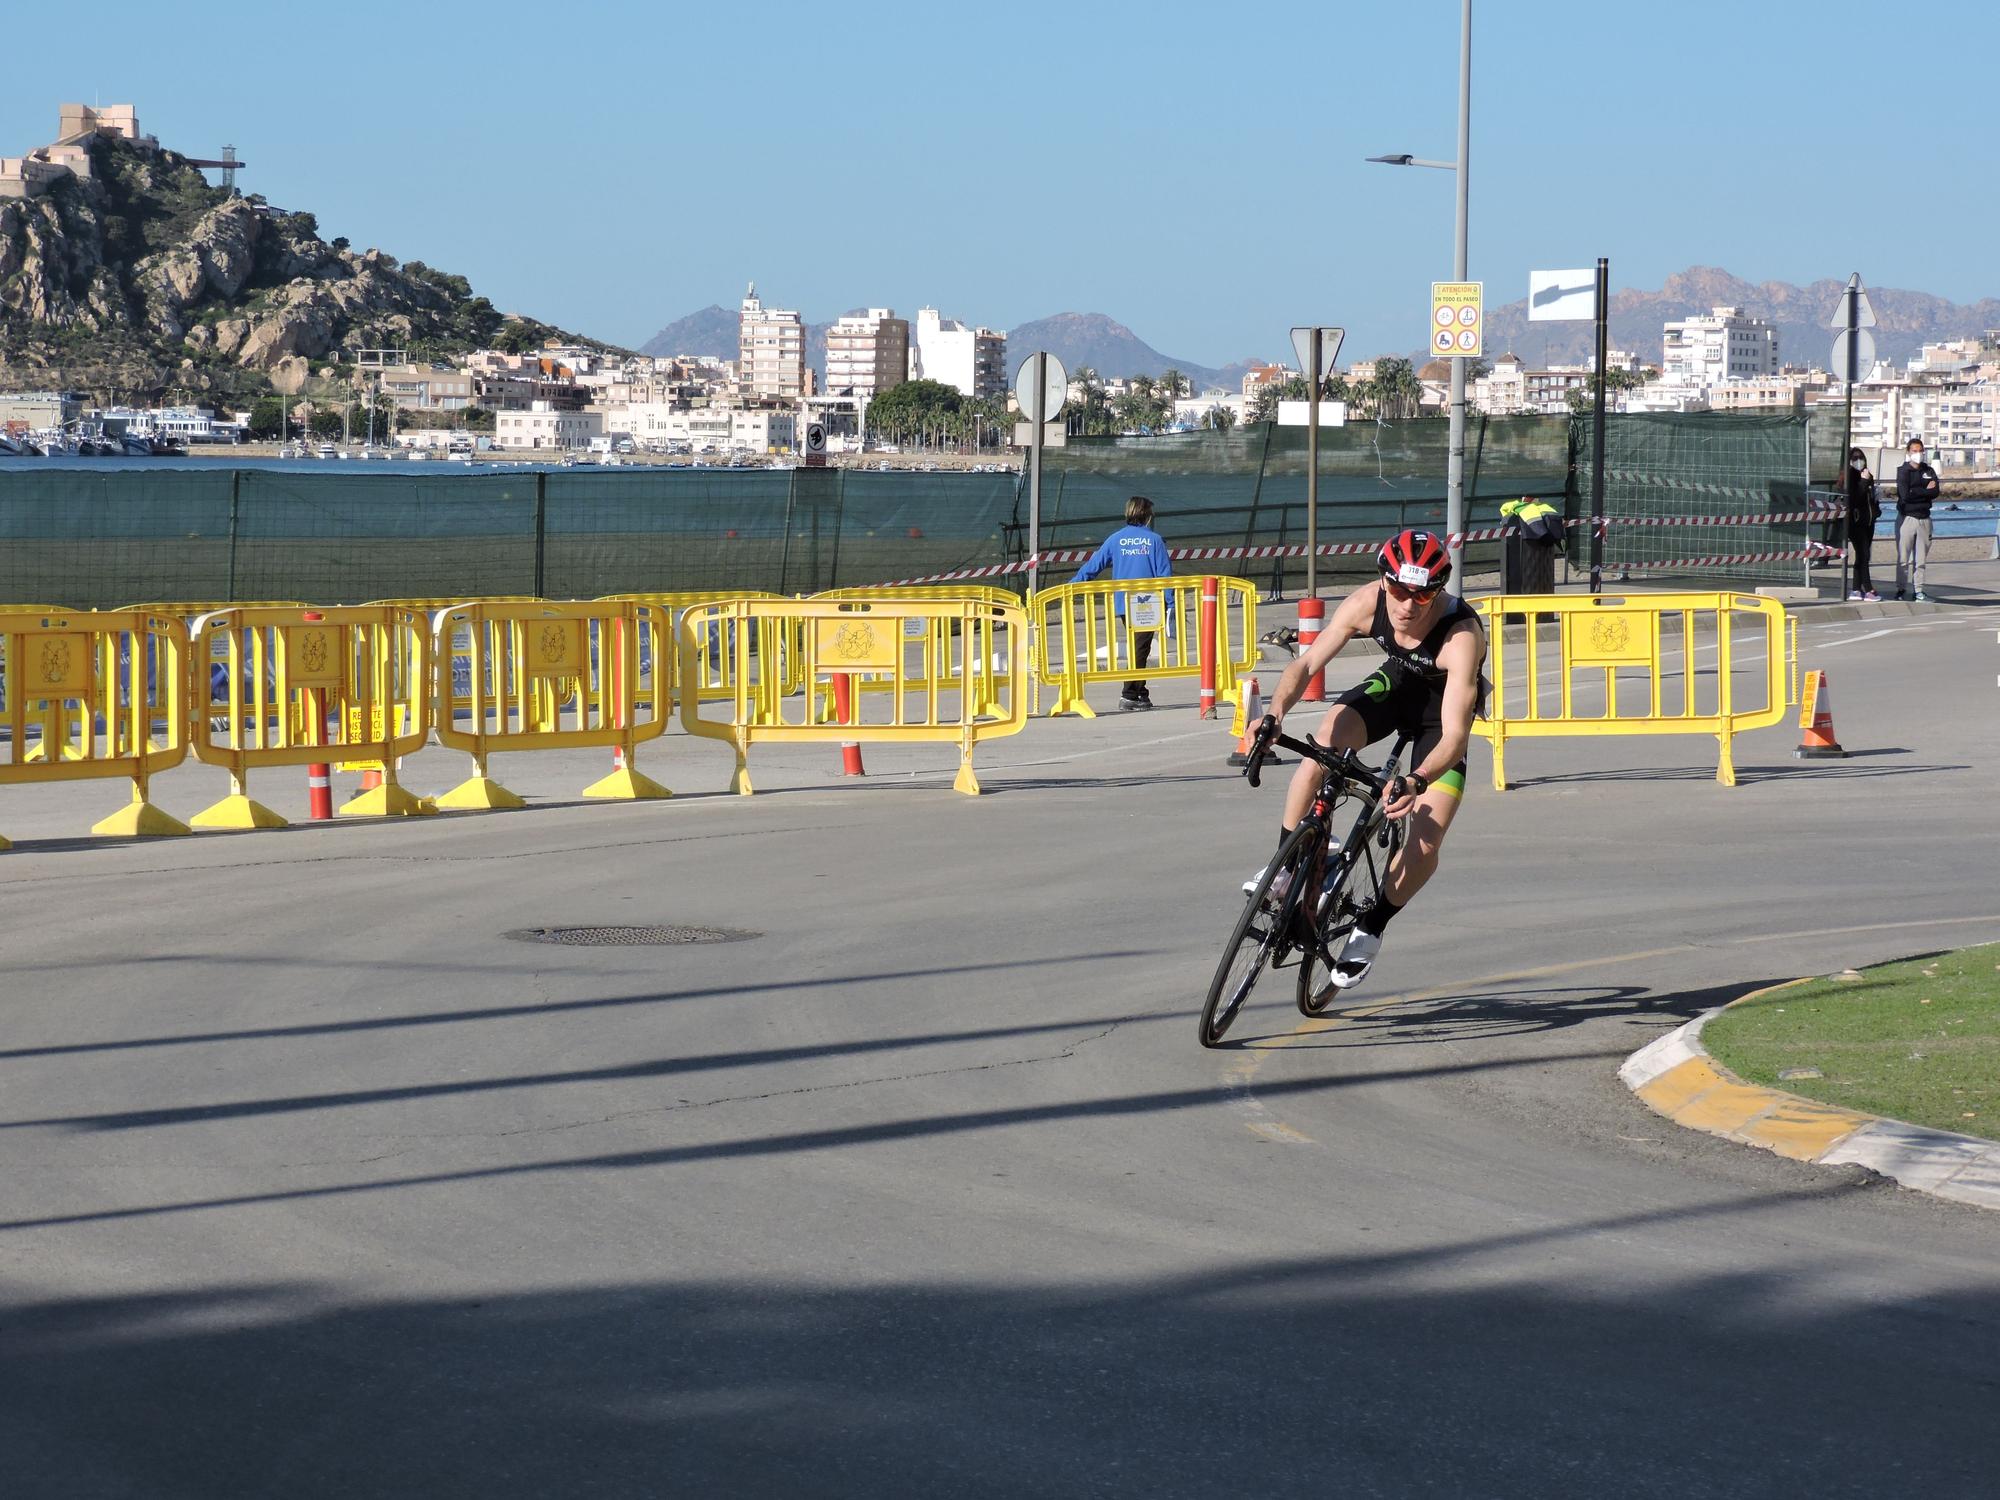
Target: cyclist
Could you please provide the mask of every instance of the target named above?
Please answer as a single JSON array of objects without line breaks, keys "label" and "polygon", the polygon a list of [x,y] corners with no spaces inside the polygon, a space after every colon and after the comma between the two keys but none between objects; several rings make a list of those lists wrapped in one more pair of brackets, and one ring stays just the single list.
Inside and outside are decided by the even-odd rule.
[{"label": "cyclist", "polygon": [[[1443,590],[1452,569],[1441,538],[1425,530],[1404,530],[1384,544],[1376,556],[1380,577],[1343,600],[1314,644],[1283,672],[1259,732],[1267,744],[1312,678],[1357,635],[1366,634],[1383,650],[1385,662],[1360,684],[1340,694],[1311,737],[1330,748],[1356,750],[1400,732],[1412,738],[1412,771],[1393,780],[1385,792],[1384,810],[1389,819],[1410,819],[1406,837],[1389,873],[1381,900],[1362,912],[1330,969],[1331,984],[1344,990],[1362,982],[1378,954],[1385,928],[1431,877],[1463,792],[1467,749],[1474,717],[1484,709],[1486,639],[1476,611]],[[1288,788],[1281,840],[1310,809],[1324,772],[1316,762],[1303,759]]]}]

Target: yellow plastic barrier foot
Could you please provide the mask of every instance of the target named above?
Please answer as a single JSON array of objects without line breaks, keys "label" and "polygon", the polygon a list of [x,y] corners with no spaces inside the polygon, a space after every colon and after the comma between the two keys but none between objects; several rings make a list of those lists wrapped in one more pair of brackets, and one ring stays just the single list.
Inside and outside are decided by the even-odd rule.
[{"label": "yellow plastic barrier foot", "polygon": [[236,830],[285,828],[289,822],[274,811],[241,793],[230,796],[197,814],[189,820],[191,827],[199,829]]},{"label": "yellow plastic barrier foot", "polygon": [[437,811],[436,805],[426,808],[424,800],[399,785],[385,784],[372,790],[361,793],[337,809],[337,816],[358,817],[399,817],[420,816]]},{"label": "yellow plastic barrier foot", "polygon": [[967,795],[981,795],[981,788],[973,769],[971,760],[968,755],[962,761],[954,782],[954,790]]},{"label": "yellow plastic barrier foot", "polygon": [[93,826],[92,834],[104,837],[161,837],[187,835],[193,831],[185,824],[148,802],[134,801],[125,808]]},{"label": "yellow plastic barrier foot", "polygon": [[1072,690],[1066,682],[1059,690],[1058,699],[1048,712],[1051,717],[1072,714],[1088,719],[1096,717],[1095,712],[1085,700],[1080,687]]},{"label": "yellow plastic barrier foot", "polygon": [[13,847],[10,841],[3,837],[0,837],[0,851],[6,851]]},{"label": "yellow plastic barrier foot", "polygon": [[436,808],[450,810],[484,810],[519,809],[526,806],[525,800],[487,776],[475,775],[449,792],[435,799]]},{"label": "yellow plastic barrier foot", "polygon": [[747,759],[740,755],[731,778],[729,790],[734,794],[750,795],[754,792],[747,765]]},{"label": "yellow plastic barrier foot", "polygon": [[657,800],[671,797],[673,792],[628,765],[615,770],[583,790],[582,795],[587,798],[630,800]]}]

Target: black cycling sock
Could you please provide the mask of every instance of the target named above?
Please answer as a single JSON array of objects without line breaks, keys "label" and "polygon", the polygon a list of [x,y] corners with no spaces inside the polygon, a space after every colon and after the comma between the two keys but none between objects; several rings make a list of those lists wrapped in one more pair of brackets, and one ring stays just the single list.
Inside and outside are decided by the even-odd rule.
[{"label": "black cycling sock", "polygon": [[1281,826],[1279,837],[1279,847],[1282,848],[1287,839],[1289,839],[1294,831],[1294,829]]},{"label": "black cycling sock", "polygon": [[1358,924],[1361,930],[1378,937],[1382,936],[1387,924],[1403,908],[1388,900],[1384,894],[1362,914]]}]

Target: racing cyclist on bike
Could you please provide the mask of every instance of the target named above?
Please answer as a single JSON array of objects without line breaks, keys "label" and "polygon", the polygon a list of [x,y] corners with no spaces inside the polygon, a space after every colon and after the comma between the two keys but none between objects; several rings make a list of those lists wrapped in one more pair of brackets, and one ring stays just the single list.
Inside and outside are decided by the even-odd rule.
[{"label": "racing cyclist on bike", "polygon": [[[1355,751],[1399,732],[1412,738],[1413,770],[1393,780],[1385,791],[1384,812],[1391,820],[1409,818],[1406,838],[1390,869],[1381,901],[1363,910],[1330,969],[1331,984],[1344,990],[1362,982],[1379,952],[1385,928],[1436,871],[1441,845],[1460,805],[1473,717],[1483,709],[1486,638],[1477,612],[1444,590],[1452,568],[1441,538],[1426,530],[1403,530],[1376,554],[1380,579],[1359,589],[1340,604],[1313,645],[1284,670],[1258,734],[1266,746],[1313,677],[1359,633],[1371,637],[1384,653],[1384,663],[1361,683],[1340,694],[1311,737],[1330,748]],[[1302,760],[1288,788],[1281,841],[1311,808],[1324,772],[1316,762]]]}]

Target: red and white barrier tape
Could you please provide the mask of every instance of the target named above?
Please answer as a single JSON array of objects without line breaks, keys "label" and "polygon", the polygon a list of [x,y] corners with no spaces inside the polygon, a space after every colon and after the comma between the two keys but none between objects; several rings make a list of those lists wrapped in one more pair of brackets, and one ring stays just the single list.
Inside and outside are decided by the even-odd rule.
[{"label": "red and white barrier tape", "polygon": [[1691,558],[1638,562],[1619,561],[1605,564],[1604,571],[1641,572],[1683,568],[1801,560],[1816,557],[1838,558],[1841,550],[1816,543],[1809,543],[1805,548],[1797,550],[1730,555],[1715,555]]}]

